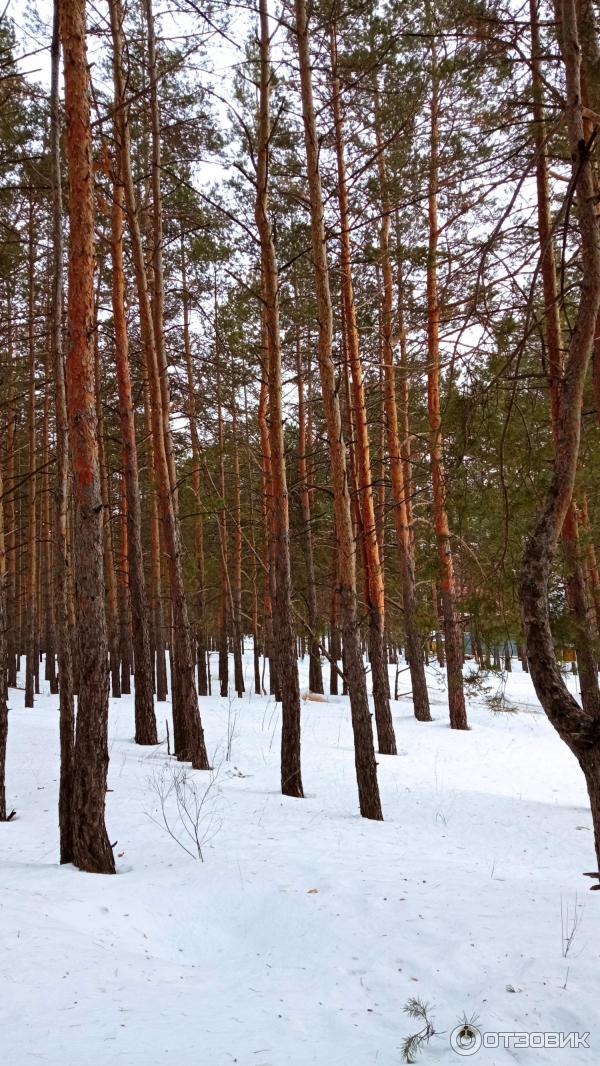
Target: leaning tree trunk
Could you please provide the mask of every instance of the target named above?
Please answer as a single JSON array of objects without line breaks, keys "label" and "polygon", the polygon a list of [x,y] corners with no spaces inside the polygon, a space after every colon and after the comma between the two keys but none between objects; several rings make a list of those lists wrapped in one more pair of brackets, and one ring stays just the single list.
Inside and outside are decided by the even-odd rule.
[{"label": "leaning tree trunk", "polygon": [[74,570],[79,663],[78,707],[74,756],[72,805],[73,859],[78,868],[91,872],[114,873],[116,867],[104,820],[108,764],[108,648],[104,602],[102,519],[95,398],[93,336],[94,303],[93,292],[94,256],[93,164],[92,160],[88,70],[86,48],[85,0],[60,0],[60,25],[64,59],[66,136],[65,147],[69,181],[69,233],[67,403],[74,504]]},{"label": "leaning tree trunk", "polygon": [[140,312],[140,322],[151,396],[152,429],[158,496],[169,568],[173,615],[173,674],[177,682],[172,693],[173,720],[177,758],[183,761],[190,761],[195,769],[207,769],[209,765],[199,711],[194,669],[194,656],[183,579],[180,533],[173,482],[169,466],[165,429],[164,397],[161,388],[161,377],[155,333],[155,322],[152,312],[131,165],[129,119],[125,99],[125,78],[122,53],[122,10],[120,0],[110,0],[110,11],[113,46],[113,67],[116,115],[119,126],[119,164],[123,182]]},{"label": "leaning tree trunk", "polygon": [[600,575],[594,543],[592,538],[589,514],[588,496],[584,493],[580,515],[580,522],[583,529],[586,564],[586,580],[591,593],[595,623],[596,637],[600,632]]},{"label": "leaning tree trunk", "polygon": [[[594,131],[594,122],[600,112],[600,43],[598,38],[596,6],[592,0],[578,0],[577,7],[579,42],[581,46],[581,64],[580,73],[582,102],[585,108],[583,123],[586,141],[590,138]],[[593,369],[592,378],[596,415],[596,420],[600,425],[600,320],[596,325],[596,330],[593,357]],[[595,164],[594,173],[596,196],[599,192],[598,164]],[[532,20],[533,32],[537,24],[537,14]]]},{"label": "leaning tree trunk", "polygon": [[352,389],[348,398],[351,403],[351,416],[355,431],[356,470],[366,579],[367,606],[369,618],[369,643],[376,727],[380,753],[396,755],[397,751],[389,700],[384,635],[384,583],[377,531],[364,384],[353,286],[350,239],[350,215],[346,173],[344,132],[337,65],[337,48],[335,24],[332,25],[330,41],[330,53],[332,73],[332,99],[335,135],[338,181],[337,185],[341,227],[341,287],[347,358],[349,363]]},{"label": "leaning tree trunk", "polygon": [[[546,341],[550,404],[554,445],[557,444],[562,367],[564,345],[562,333],[549,195],[545,121],[543,101],[543,83],[540,67],[541,46],[537,13],[537,0],[530,0],[532,50],[531,59],[534,127],[536,150],[536,172],[538,227],[541,250],[541,269],[544,303],[544,328]],[[594,642],[590,626],[585,573],[582,563],[580,542],[575,502],[571,499],[561,531],[561,542],[566,572],[567,602],[572,617],[583,708],[595,715],[600,715],[600,694]]]},{"label": "leaning tree trunk", "polygon": [[358,629],[356,593],[356,562],[340,405],[332,352],[333,336],[333,320],[326,243],[324,208],[319,166],[319,145],[314,108],[308,20],[306,0],[295,0],[295,24],[300,73],[303,119],[310,203],[311,231],[318,327],[318,356],[324,414],[329,447],[338,557],[338,585],[343,646],[344,672],[348,685],[354,734],[356,770],[361,814],[365,817],[381,820],[382,816],[370,711]]},{"label": "leaning tree trunk", "polygon": [[579,453],[583,391],[594,345],[596,321],[600,308],[600,235],[590,143],[586,139],[582,110],[581,57],[576,3],[572,0],[557,0],[556,11],[562,39],[560,43],[565,72],[566,120],[572,163],[571,187],[576,201],[581,251],[579,259],[581,281],[577,314],[563,366],[558,412],[554,470],[543,504],[525,550],[520,581],[520,595],[523,612],[527,658],[536,693],[553,726],[578,759],[586,780],[591,805],[598,867],[600,871],[600,718],[581,708],[566,686],[555,653],[549,615],[548,584],[552,561],[573,494]]}]

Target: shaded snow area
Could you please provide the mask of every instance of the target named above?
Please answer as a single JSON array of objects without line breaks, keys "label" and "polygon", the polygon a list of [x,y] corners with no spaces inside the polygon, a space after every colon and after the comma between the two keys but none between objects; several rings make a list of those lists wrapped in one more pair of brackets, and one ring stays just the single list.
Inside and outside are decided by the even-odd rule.
[{"label": "shaded snow area", "polygon": [[[199,809],[199,835],[204,861],[192,858],[162,827],[161,798],[174,835],[194,853],[195,846],[177,820],[173,774],[182,770],[163,745],[145,750],[133,744],[133,698],[111,699],[108,828],[117,855],[118,877],[99,877],[58,865],[57,794],[59,755],[57,698],[42,694],[31,711],[23,708],[23,690],[10,691],[8,802],[18,816],[0,829],[0,935],[1,951],[0,1061],[7,1066],[37,1063],[55,1066],[155,1066],[172,1063],[182,1066],[393,1066],[402,1062],[403,1039],[423,1026],[402,1010],[412,996],[428,1004],[436,1033],[416,1056],[421,1063],[460,1063],[449,1036],[464,1017],[475,1020],[487,1043],[468,1060],[481,1065],[600,1063],[599,971],[600,899],[581,872],[595,869],[593,838],[584,781],[575,760],[540,712],[529,677],[519,671],[508,676],[505,695],[516,713],[493,711],[481,690],[469,695],[470,732],[453,732],[448,728],[443,675],[429,668],[433,724],[416,723],[407,698],[392,704],[400,755],[378,758],[384,823],[369,823],[358,816],[348,699],[302,702],[304,801],[279,795],[279,707],[268,697],[202,698],[201,710],[215,776],[192,770],[181,784],[185,804]],[[577,1048],[542,1047],[559,1039],[535,1036],[529,1049],[495,1037],[493,1033],[590,1033]],[[158,704],[159,735],[164,738],[168,704]]]}]

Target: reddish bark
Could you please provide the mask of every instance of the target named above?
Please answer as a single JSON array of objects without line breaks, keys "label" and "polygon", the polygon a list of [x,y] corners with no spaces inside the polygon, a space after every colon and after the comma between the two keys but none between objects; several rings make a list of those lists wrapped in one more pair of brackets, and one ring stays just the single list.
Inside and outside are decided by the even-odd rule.
[{"label": "reddish bark", "polygon": [[364,383],[353,287],[350,236],[350,217],[346,173],[344,133],[337,62],[335,23],[331,29],[330,46],[332,74],[332,102],[334,119],[338,181],[337,186],[341,225],[341,284],[345,341],[345,349],[351,372],[351,414],[355,435],[356,476],[366,583],[367,606],[369,618],[369,642],[376,726],[380,753],[396,755],[397,751],[386,680],[387,672],[384,643],[384,618],[385,604],[383,574],[377,532]]},{"label": "reddish bark", "polygon": [[80,869],[102,873],[115,873],[114,859],[104,821],[108,762],[108,647],[105,616],[102,553],[102,510],[95,401],[93,335],[94,211],[88,71],[86,49],[85,0],[60,0],[60,27],[64,59],[65,85],[65,146],[69,183],[69,224],[67,401],[74,512],[74,573],[79,662],[78,710],[74,753],[72,807],[73,860]]},{"label": "reddish bark", "polygon": [[152,313],[131,166],[128,111],[125,101],[125,82],[122,54],[122,13],[120,0],[111,0],[110,9],[113,44],[113,71],[115,87],[115,121],[118,128],[118,141],[120,172],[124,185],[127,218],[130,233],[140,313],[140,322],[151,395],[152,432],[157,481],[157,491],[169,568],[173,621],[173,710],[174,737],[177,755],[180,760],[191,761],[195,769],[207,769],[209,765],[199,711],[195,679],[193,649],[183,581],[180,534],[173,483],[169,467],[168,452],[164,426],[169,414],[163,410],[164,400],[161,388],[161,375],[155,333],[155,320]]},{"label": "reddish bark", "polygon": [[428,366],[428,414],[430,434],[430,452],[434,521],[440,569],[442,613],[443,617],[450,725],[456,729],[468,729],[464,692],[462,665],[462,635],[456,616],[456,588],[450,532],[445,497],[445,474],[443,460],[443,436],[440,397],[440,384],[441,366],[439,337],[440,319],[440,308],[437,273],[437,255],[439,232],[437,200],[438,182],[439,103],[437,65],[435,44],[432,44],[432,78],[430,135],[431,153],[428,196],[428,213],[429,235],[427,267],[427,312]]},{"label": "reddish bark", "polygon": [[295,0],[295,27],[299,62],[305,144],[310,202],[312,255],[314,270],[318,328],[318,355],[322,397],[330,458],[339,570],[338,584],[343,641],[344,673],[348,683],[355,745],[355,761],[361,813],[364,817],[380,820],[382,815],[377,777],[371,720],[357,621],[355,551],[341,415],[334,363],[332,358],[333,322],[326,243],[324,208],[319,166],[319,146],[314,107],[307,8],[305,0]]}]

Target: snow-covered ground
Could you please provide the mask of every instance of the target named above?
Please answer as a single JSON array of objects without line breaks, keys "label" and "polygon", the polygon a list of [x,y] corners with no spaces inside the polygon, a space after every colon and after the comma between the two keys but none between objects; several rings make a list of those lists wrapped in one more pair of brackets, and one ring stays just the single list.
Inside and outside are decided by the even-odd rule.
[{"label": "snow-covered ground", "polygon": [[[43,694],[32,711],[23,709],[23,690],[11,691],[7,800],[18,816],[0,828],[0,1061],[7,1066],[41,1063],[57,1066],[155,1066],[172,1063],[182,1066],[397,1066],[404,1037],[420,1027],[402,1011],[411,996],[428,1003],[437,1033],[417,1058],[422,1063],[459,1063],[448,1036],[464,1017],[477,1019],[481,1032],[589,1032],[589,1048],[483,1048],[470,1060],[480,1064],[600,1063],[598,968],[600,957],[600,893],[591,893],[581,871],[594,869],[593,838],[584,782],[576,762],[541,713],[528,676],[518,671],[508,676],[506,694],[518,713],[493,713],[479,693],[468,701],[472,730],[461,734],[448,728],[442,675],[430,668],[433,724],[416,723],[408,700],[392,703],[400,756],[378,758],[385,822],[369,823],[358,816],[348,701],[343,697],[303,702],[303,802],[279,795],[279,706],[250,692],[241,700],[201,699],[201,712],[216,774],[201,810],[204,862],[192,859],[160,826],[159,795],[180,765],[168,757],[165,743],[150,751],[133,745],[132,698],[111,701],[108,826],[117,857],[118,877],[98,877],[58,865],[57,786],[59,753],[57,699]],[[210,775],[189,772],[188,783],[202,800]],[[158,706],[159,734],[164,736],[169,703]],[[165,801],[173,819],[173,795]]]}]

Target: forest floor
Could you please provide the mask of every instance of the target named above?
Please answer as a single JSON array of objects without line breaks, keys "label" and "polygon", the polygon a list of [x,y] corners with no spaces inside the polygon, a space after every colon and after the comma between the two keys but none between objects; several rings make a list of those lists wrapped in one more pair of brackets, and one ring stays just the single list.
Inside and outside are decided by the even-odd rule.
[{"label": "forest floor", "polygon": [[[117,857],[118,877],[92,876],[58,864],[57,789],[59,762],[57,698],[42,694],[33,710],[23,709],[23,690],[11,690],[8,761],[8,803],[18,814],[0,829],[0,1061],[8,1066],[39,1063],[55,1066],[155,1066],[172,1063],[182,1066],[395,1066],[401,1062],[403,1038],[422,1027],[402,1011],[411,996],[428,1003],[436,1032],[417,1058],[421,1063],[460,1063],[449,1034],[467,1015],[486,1033],[589,1033],[589,1048],[565,1049],[534,1047],[482,1048],[470,1061],[488,1064],[600,1063],[600,893],[591,893],[582,872],[595,868],[592,832],[584,781],[575,760],[542,715],[529,678],[519,670],[507,676],[505,695],[515,713],[493,711],[489,702],[499,684],[469,697],[470,732],[450,731],[442,673],[429,668],[433,724],[416,723],[407,698],[392,704],[400,755],[378,758],[384,823],[369,823],[358,816],[348,699],[302,702],[304,801],[279,795],[279,706],[250,692],[242,699],[202,698],[201,709],[215,774],[188,772],[183,784],[192,803],[199,800],[203,862],[192,859],[161,826],[161,802],[182,765],[169,758],[165,743],[148,750],[134,746],[132,697],[111,700],[108,826]],[[159,735],[164,738],[169,703],[158,705]],[[175,824],[173,790],[165,799],[169,819]],[[193,851],[190,841],[176,824],[173,832]]]}]

